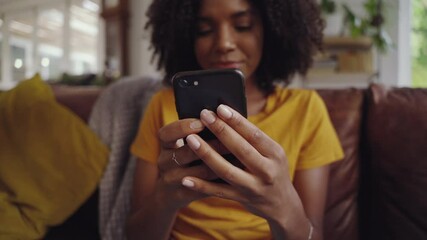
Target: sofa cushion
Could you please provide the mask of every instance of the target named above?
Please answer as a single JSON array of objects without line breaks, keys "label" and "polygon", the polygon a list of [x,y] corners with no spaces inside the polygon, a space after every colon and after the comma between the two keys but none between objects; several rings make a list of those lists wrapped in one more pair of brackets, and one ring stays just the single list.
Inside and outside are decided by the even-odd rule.
[{"label": "sofa cushion", "polygon": [[57,101],[72,111],[83,120],[87,122],[90,116],[93,105],[104,88],[97,86],[72,86],[53,84],[55,85],[51,85],[54,95]]},{"label": "sofa cushion", "polygon": [[0,94],[0,223],[0,239],[41,239],[45,233],[48,227],[60,224],[72,214],[95,190],[107,161],[108,150],[80,118],[61,105],[57,103],[50,87],[46,84],[37,75],[33,78],[23,82],[13,89]]},{"label": "sofa cushion", "polygon": [[427,239],[427,143],[427,89],[393,88],[387,88],[374,84],[370,89],[368,101],[368,112],[365,133],[366,131],[369,157],[365,164],[367,165],[367,173],[369,184],[366,184],[369,200],[365,209],[367,213],[365,225],[367,232],[364,239]]},{"label": "sofa cushion", "polygon": [[345,154],[345,158],[331,165],[328,191],[325,211],[324,228],[324,238],[330,240],[346,239],[347,240],[358,239],[358,196],[359,176],[358,172],[360,156],[359,157],[360,129],[362,119],[362,115],[364,95],[364,91],[357,89],[347,89],[339,90],[335,89],[333,90],[318,90],[319,95],[323,98],[327,107],[332,122],[336,130]]}]

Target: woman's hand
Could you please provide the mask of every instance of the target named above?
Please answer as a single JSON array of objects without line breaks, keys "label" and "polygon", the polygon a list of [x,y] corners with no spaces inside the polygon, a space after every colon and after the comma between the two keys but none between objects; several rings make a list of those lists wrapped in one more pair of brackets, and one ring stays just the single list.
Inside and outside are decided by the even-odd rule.
[{"label": "woman's hand", "polygon": [[284,217],[300,215],[304,218],[303,208],[289,176],[287,159],[282,147],[237,112],[222,104],[217,110],[218,115],[205,109],[201,113],[201,119],[204,125],[210,129],[230,152],[236,156],[245,167],[245,169],[241,169],[232,165],[197,135],[191,133],[186,139],[188,144],[197,155],[218,176],[230,184],[218,184],[210,182],[193,175],[188,175],[183,179],[182,184],[196,191],[207,195],[230,199],[242,203],[248,210],[257,215],[277,223],[283,223],[287,221]]},{"label": "woman's hand", "polygon": [[[194,166],[188,166],[199,158],[188,146],[183,144],[183,138],[188,135],[198,133],[204,129],[204,126],[200,120],[196,119],[184,119],[172,123],[165,126],[159,130],[159,136],[161,147],[158,162],[159,177],[157,181],[155,191],[164,203],[173,210],[177,210],[187,205],[193,201],[207,196],[204,193],[192,191],[182,186],[181,181],[186,176],[193,176],[205,180],[212,180],[218,178],[209,167],[202,163]],[[210,143],[214,149],[222,152],[219,141]]]}]

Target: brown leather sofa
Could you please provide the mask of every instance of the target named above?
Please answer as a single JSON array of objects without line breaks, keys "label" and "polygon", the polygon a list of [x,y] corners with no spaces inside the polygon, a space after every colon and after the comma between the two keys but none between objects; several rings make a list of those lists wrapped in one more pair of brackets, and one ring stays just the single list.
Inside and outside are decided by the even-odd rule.
[{"label": "brown leather sofa", "polygon": [[[333,123],[337,131],[346,155],[344,160],[334,164],[331,169],[324,225],[324,234],[326,240],[381,239],[427,239],[427,89],[389,88],[379,85],[373,85],[366,89],[320,90],[318,92],[325,101]],[[45,239],[98,239],[97,226],[97,191],[91,198],[71,217],[62,225],[52,228]],[[77,113],[86,122],[93,104],[102,89],[97,88],[53,86],[58,101]]]}]

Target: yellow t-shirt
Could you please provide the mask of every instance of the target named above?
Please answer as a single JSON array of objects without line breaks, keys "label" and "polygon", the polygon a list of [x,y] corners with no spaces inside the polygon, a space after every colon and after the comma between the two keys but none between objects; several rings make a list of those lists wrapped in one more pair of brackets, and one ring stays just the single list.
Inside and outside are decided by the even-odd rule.
[{"label": "yellow t-shirt", "polygon": [[[322,100],[314,90],[291,89],[276,87],[275,91],[268,97],[265,108],[260,113],[248,117],[249,120],[282,146],[288,159],[289,173],[292,179],[296,170],[300,170],[319,167],[341,159],[344,155],[339,141],[330,120],[325,106]],[[172,232],[173,237],[179,239],[265,239],[271,236],[266,220],[248,212],[238,202],[211,197],[193,202],[181,210],[177,216]],[[137,137],[131,147],[131,152],[140,158],[155,164],[160,151],[160,147],[157,135],[158,130],[163,126],[179,119],[175,108],[173,91],[170,87],[155,94],[147,108],[139,129]]]}]

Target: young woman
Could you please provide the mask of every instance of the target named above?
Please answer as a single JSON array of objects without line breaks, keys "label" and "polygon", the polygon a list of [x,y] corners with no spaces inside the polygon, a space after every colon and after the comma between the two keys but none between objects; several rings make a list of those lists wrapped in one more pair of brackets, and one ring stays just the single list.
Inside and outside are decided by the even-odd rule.
[{"label": "young woman", "polygon": [[[133,206],[128,223],[128,237],[132,239],[322,239],[322,226],[329,170],[327,165],[342,158],[343,153],[321,98],[312,90],[293,90],[282,87],[275,83],[289,83],[291,76],[296,73],[304,74],[312,61],[312,56],[321,45],[323,25],[315,0],[155,0],[148,11],[148,25],[152,30],[152,43],[159,60],[159,67],[165,69],[168,85],[172,75],[179,71],[220,68],[238,68],[245,74],[248,115],[248,120],[227,106],[222,105],[214,112],[203,110],[199,119],[178,120],[172,88],[167,87],[155,95],[148,106],[140,126],[139,132],[131,148],[132,153],[140,158],[136,168],[133,190]],[[196,134],[206,127],[217,136],[218,141],[206,143]],[[233,166],[220,155],[227,151],[233,153],[245,167],[241,169]],[[200,158],[205,164],[194,166],[188,164]],[[227,185],[210,181],[219,177],[225,180]]]}]

